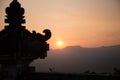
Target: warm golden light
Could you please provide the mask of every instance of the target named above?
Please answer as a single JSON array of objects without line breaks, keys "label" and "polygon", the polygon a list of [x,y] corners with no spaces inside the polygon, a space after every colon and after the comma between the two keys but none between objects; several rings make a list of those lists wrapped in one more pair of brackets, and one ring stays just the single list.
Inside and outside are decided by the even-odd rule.
[{"label": "warm golden light", "polygon": [[63,42],[62,41],[58,41],[57,44],[59,46],[63,46]]},{"label": "warm golden light", "polygon": [[[105,46],[120,45],[120,18],[119,14],[120,12],[119,7],[119,2],[117,2],[117,0],[74,0],[29,0],[19,0],[21,4],[22,8],[23,6],[27,12],[25,15],[27,17],[23,18],[27,21],[25,25],[27,29],[31,31],[34,30],[38,33],[41,33],[45,28],[50,29],[52,33],[52,37],[48,41],[49,44],[51,49],[60,49],[64,48],[68,46],[74,46],[78,45],[84,47],[98,47]],[[6,24],[4,22],[4,15],[6,15],[4,11],[5,7],[13,0],[1,0],[0,3],[3,5],[0,5],[0,30],[2,30]],[[34,4],[37,6],[30,6]]]},{"label": "warm golden light", "polygon": [[65,45],[63,41],[57,41],[56,44],[56,49],[61,49],[65,47]]}]

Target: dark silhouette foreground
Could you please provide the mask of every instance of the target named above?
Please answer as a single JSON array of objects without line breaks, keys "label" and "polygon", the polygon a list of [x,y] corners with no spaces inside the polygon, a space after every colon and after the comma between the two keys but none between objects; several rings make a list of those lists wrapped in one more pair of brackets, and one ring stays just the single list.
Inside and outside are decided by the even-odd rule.
[{"label": "dark silhouette foreground", "polygon": [[[34,67],[29,67],[29,64],[35,59],[39,58],[44,59],[46,56],[47,58],[47,52],[49,49],[49,45],[46,41],[51,37],[51,31],[47,29],[46,29],[42,32],[46,34],[44,35],[40,34],[35,31],[32,31],[32,33],[25,28],[22,24],[25,23],[24,17],[23,15],[25,11],[24,10],[21,6],[19,2],[17,0],[13,0],[9,7],[6,8],[6,13],[7,13],[5,21],[5,23],[9,23],[8,24],[1,32],[0,30],[0,80],[115,80],[120,79],[120,77],[116,75],[112,76],[112,75],[105,76],[97,75],[77,74],[69,74],[53,73],[53,69],[49,67],[50,73],[36,73]],[[118,73],[120,72],[116,69],[115,68],[116,73]]]},{"label": "dark silhouette foreground", "polygon": [[1,32],[0,30],[0,62],[1,66],[0,70],[1,72],[2,80],[6,79],[10,80],[14,80],[19,76],[23,74],[30,73],[28,72],[34,71],[34,67],[29,67],[29,64],[35,59],[39,58],[44,59],[46,56],[47,58],[47,52],[49,49],[49,45],[46,41],[51,37],[51,31],[48,29],[46,29],[42,32],[46,34],[44,35],[43,35],[34,31],[32,33],[25,28],[22,24],[25,23],[24,17],[23,15],[25,11],[24,8],[22,8],[20,4],[17,0],[13,0],[10,5],[10,7],[7,7],[6,10],[7,15],[6,16],[5,23],[9,23],[8,24]]}]

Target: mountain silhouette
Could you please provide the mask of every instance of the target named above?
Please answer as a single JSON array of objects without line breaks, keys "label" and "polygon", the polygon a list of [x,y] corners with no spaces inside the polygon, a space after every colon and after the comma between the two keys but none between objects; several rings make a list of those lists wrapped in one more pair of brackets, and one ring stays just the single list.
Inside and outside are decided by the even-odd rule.
[{"label": "mountain silhouette", "polygon": [[36,67],[36,71],[39,72],[48,72],[49,70],[49,68],[53,68],[55,72],[72,73],[82,73],[87,70],[88,70],[100,73],[103,72],[113,72],[113,68],[120,68],[120,63],[119,65],[120,57],[120,45],[115,45],[117,46],[100,47],[96,48],[85,48],[78,46],[70,46],[60,50],[52,50],[48,52],[48,56],[50,56],[44,60],[40,60],[38,59],[34,61],[31,65],[35,65]]}]

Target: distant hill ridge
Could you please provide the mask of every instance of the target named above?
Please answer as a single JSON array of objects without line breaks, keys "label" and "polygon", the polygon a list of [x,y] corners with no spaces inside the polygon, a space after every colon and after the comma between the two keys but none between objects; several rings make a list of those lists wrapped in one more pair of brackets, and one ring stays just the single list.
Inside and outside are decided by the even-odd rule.
[{"label": "distant hill ridge", "polygon": [[84,48],[89,49],[93,48],[91,49],[102,48],[108,48],[115,47],[120,48],[120,45],[115,45],[111,46],[107,46],[95,47],[87,47],[75,46],[68,46],[63,49],[75,48]]},{"label": "distant hill ridge", "polygon": [[44,60],[40,61],[42,60],[36,60],[34,64],[35,66],[36,64],[37,70],[38,71],[47,72],[49,71],[49,67],[51,67],[55,70],[54,71],[58,72],[73,73],[79,73],[83,72],[87,70],[98,72],[113,72],[113,68],[115,68],[115,67],[120,69],[120,45],[118,45],[114,46],[101,47],[95,48],[85,48],[78,46],[70,46],[63,49],[57,50],[52,50],[48,52],[48,57]]}]

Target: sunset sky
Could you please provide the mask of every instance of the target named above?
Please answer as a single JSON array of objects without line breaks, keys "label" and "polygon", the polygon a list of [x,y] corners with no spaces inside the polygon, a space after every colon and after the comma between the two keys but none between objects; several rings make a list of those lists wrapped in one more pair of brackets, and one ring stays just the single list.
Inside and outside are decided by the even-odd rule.
[{"label": "sunset sky", "polygon": [[[52,32],[52,38],[47,42],[50,43],[51,49],[63,48],[64,47],[69,46],[73,46],[77,45],[83,47],[98,47],[103,46],[120,45],[120,0],[18,0],[21,4],[21,6],[25,8],[25,14],[26,24],[24,24],[28,30],[33,31],[31,30],[35,30],[38,32],[42,33],[43,30],[47,28],[51,30]],[[5,8],[9,6],[9,3],[13,0],[0,0],[0,30],[4,28],[4,25],[7,25],[4,23],[5,15]],[[61,40],[62,44],[63,45],[58,45],[57,43],[58,41],[60,42]]]}]

